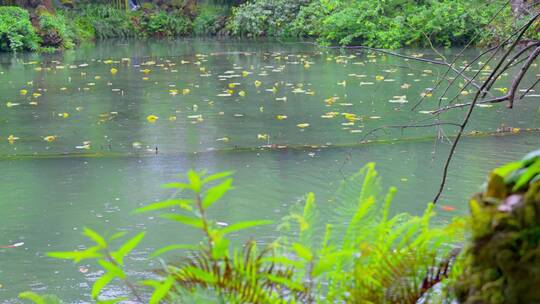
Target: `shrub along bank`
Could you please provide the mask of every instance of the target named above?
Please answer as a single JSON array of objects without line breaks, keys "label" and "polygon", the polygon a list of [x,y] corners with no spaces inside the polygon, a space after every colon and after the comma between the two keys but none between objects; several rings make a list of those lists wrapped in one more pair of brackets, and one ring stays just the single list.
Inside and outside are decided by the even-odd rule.
[{"label": "shrub along bank", "polygon": [[[201,3],[187,7],[174,5],[165,1],[144,2],[137,11],[125,10],[122,5],[81,1],[71,2],[70,6],[57,8],[55,12],[42,8],[27,10],[15,7],[0,6],[0,51],[71,48],[79,41],[105,38],[226,35],[243,37],[316,38],[320,43],[345,45],[356,44],[382,48],[396,48],[410,46],[427,46],[431,44],[447,47],[465,44],[472,40],[475,45],[484,45],[494,43],[517,27],[528,16],[521,16],[523,20],[515,19],[507,0],[394,0],[382,1],[360,0],[250,0],[240,4],[236,1],[224,1],[220,4]],[[531,38],[538,38],[538,29],[530,33]]]}]

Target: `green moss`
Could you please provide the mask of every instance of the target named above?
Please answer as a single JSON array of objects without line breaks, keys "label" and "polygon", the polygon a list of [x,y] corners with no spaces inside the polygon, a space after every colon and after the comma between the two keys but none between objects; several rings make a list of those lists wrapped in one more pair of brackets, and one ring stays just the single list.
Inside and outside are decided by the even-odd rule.
[{"label": "green moss", "polygon": [[486,191],[478,194],[471,200],[472,228],[472,239],[465,253],[463,272],[454,285],[456,295],[461,303],[540,303],[540,292],[537,287],[540,283],[540,184],[536,179],[537,174],[535,169],[540,163],[540,155],[538,151],[530,154],[521,161],[504,166],[493,171],[490,177]]}]

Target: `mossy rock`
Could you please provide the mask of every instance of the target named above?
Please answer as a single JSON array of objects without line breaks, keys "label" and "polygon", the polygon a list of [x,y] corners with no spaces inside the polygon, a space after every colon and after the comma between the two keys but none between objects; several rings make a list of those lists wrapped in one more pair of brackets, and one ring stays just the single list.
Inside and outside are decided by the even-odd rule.
[{"label": "mossy rock", "polygon": [[540,150],[529,154],[523,159],[496,169],[491,173],[485,191],[474,196],[470,203],[472,218],[471,239],[464,254],[463,273],[454,285],[454,290],[460,303],[474,304],[493,303],[540,303],[540,243]]}]

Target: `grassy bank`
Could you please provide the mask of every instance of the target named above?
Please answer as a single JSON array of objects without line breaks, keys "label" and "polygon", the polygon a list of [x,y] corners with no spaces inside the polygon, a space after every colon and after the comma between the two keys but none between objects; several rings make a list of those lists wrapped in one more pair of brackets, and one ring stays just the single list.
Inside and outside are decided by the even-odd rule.
[{"label": "grassy bank", "polygon": [[[112,4],[88,4],[83,1],[73,3],[69,6],[61,7],[52,12],[42,7],[27,10],[23,8],[4,6],[0,7],[0,50],[5,51],[70,49],[81,41],[106,38],[226,35],[244,37],[268,37],[291,38],[308,37],[317,39],[321,44],[362,45],[384,48],[397,48],[409,46],[425,47],[431,45],[447,47],[463,45],[472,40],[474,45],[487,45],[499,41],[501,36],[509,33],[521,23],[514,18],[507,0],[430,0],[426,1],[408,0],[375,1],[363,0],[358,1],[342,0],[252,0],[239,4],[226,2],[222,4],[195,4],[189,7],[162,4],[174,1],[146,2],[136,11],[127,10],[120,5]],[[538,38],[538,28],[530,33],[531,38]]]}]

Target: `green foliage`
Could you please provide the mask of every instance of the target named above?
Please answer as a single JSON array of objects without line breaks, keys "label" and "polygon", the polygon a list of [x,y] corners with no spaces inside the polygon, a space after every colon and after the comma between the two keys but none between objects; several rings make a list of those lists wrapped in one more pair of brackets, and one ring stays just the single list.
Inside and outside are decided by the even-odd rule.
[{"label": "green foliage", "polygon": [[[164,264],[163,268],[156,271],[160,279],[142,281],[132,285],[124,271],[124,259],[142,240],[144,233],[138,234],[113,250],[110,244],[123,237],[125,233],[119,233],[106,237],[86,227],[83,234],[95,244],[85,250],[48,253],[52,257],[80,261],[89,259],[97,261],[105,272],[92,286],[92,299],[98,299],[101,291],[115,280],[123,282],[138,299],[140,287],[150,288],[149,303],[158,303],[162,300],[185,302],[261,303],[281,303],[285,301],[293,303],[303,302],[398,303],[415,303],[421,299],[430,299],[434,286],[446,282],[451,273],[451,265],[454,257],[451,244],[462,239],[463,221],[457,220],[444,227],[430,227],[430,221],[434,214],[431,204],[422,216],[403,214],[390,217],[390,209],[396,190],[392,187],[386,196],[382,195],[381,183],[373,163],[368,165],[341,185],[331,203],[336,214],[321,217],[314,194],[309,192],[303,205],[295,207],[279,226],[281,237],[274,242],[261,248],[253,241],[248,242],[241,248],[232,245],[229,234],[251,228],[271,224],[271,222],[253,220],[224,225],[208,217],[208,210],[221,200],[226,193],[233,189],[231,171],[209,175],[204,172],[189,171],[186,181],[165,184],[165,188],[175,189],[181,197],[158,202],[136,209],[133,213],[161,212],[161,217],[202,232],[203,238],[199,244],[170,244],[155,251],[150,257],[157,258],[175,251],[183,251],[185,256],[180,262]],[[323,219],[329,219],[336,224],[330,224]]]},{"label": "green foliage", "polygon": [[430,220],[434,214],[432,206],[428,207],[423,216],[419,217],[406,214],[389,217],[391,203],[396,191],[392,187],[384,199],[382,195],[380,181],[373,164],[369,164],[357,174],[342,184],[332,202],[336,211],[334,221],[348,223],[342,226],[325,223],[319,215],[313,194],[308,195],[303,210],[292,213],[284,219],[281,229],[287,231],[294,232],[297,238],[283,237],[278,241],[279,246],[284,252],[281,256],[291,256],[291,251],[297,258],[289,262],[294,264],[294,283],[308,282],[310,298],[321,299],[330,302],[371,303],[414,303],[430,294],[432,286],[445,280],[448,274],[448,258],[452,256],[450,244],[461,239],[463,223],[460,219],[445,227],[438,228],[430,227]]},{"label": "green foliage", "polygon": [[71,29],[66,22],[66,20],[63,15],[59,14],[54,15],[47,12],[45,12],[39,16],[39,22],[40,30],[39,32],[42,38],[42,46],[47,47],[70,49],[74,47],[74,34]]},{"label": "green foliage", "polygon": [[142,14],[139,19],[141,30],[145,32],[147,35],[160,36],[178,36],[187,35],[191,29],[191,21],[186,17],[178,13],[169,13],[162,11],[156,11],[158,12],[144,13]]},{"label": "green foliage", "polygon": [[470,202],[471,216],[471,240],[462,258],[462,271],[453,286],[461,303],[536,303],[540,301],[540,292],[537,287],[540,283],[539,269],[538,265],[540,241],[540,150],[528,154],[520,161],[511,163],[494,170],[491,174],[485,191],[476,195]]},{"label": "green foliage", "polygon": [[[445,46],[464,44],[477,35],[483,34],[484,28],[499,6],[495,4],[488,4],[482,1],[454,0],[430,0],[426,1],[406,0],[373,1],[365,0],[358,1],[338,0],[332,1],[322,0],[306,10],[324,12],[325,16],[309,19],[307,25],[311,33],[316,33],[322,41],[329,43],[335,42],[345,45],[354,43],[381,48],[396,48],[411,45],[428,46],[430,38],[434,45]],[[309,13],[302,13],[298,16],[309,16]]]},{"label": "green foliage", "polygon": [[35,293],[31,292],[24,292],[19,294],[19,298],[30,301],[35,304],[62,304],[62,301],[55,296],[53,295],[39,295]]},{"label": "green foliage", "polygon": [[30,21],[29,13],[25,10],[17,7],[4,6],[6,7],[0,7],[0,51],[18,51],[27,50],[34,51],[38,49],[40,41],[39,37],[36,33]]},{"label": "green foliage", "polygon": [[204,5],[199,7],[199,12],[193,21],[193,33],[196,35],[216,35],[222,30],[225,25],[226,15],[227,13],[225,8],[217,6],[209,5]]},{"label": "green foliage", "polygon": [[253,0],[245,3],[237,7],[233,8],[228,27],[232,34],[236,35],[253,37],[254,36],[289,36],[289,29],[290,25],[295,19],[301,7],[308,4],[311,0],[295,0],[291,1],[287,0]]},{"label": "green foliage", "polygon": [[72,11],[67,11],[67,14],[72,18],[76,18],[79,24],[85,24],[85,28],[90,32],[93,32],[97,38],[103,39],[110,38],[118,38],[135,37],[137,34],[135,26],[132,21],[129,14],[126,11],[110,5],[85,5],[77,7],[77,9]]},{"label": "green foliage", "polygon": [[[123,269],[124,263],[124,259],[141,241],[146,236],[144,232],[138,234],[124,243],[116,250],[111,249],[110,243],[123,236],[125,233],[118,233],[108,237],[102,236],[96,232],[88,228],[84,228],[83,235],[95,243],[94,245],[84,250],[77,251],[55,252],[49,252],[48,255],[55,258],[72,260],[77,263],[88,259],[96,261],[104,269],[104,274],[95,281],[91,293],[92,299],[98,300],[101,292],[109,283],[116,279],[123,280],[128,286],[131,286]],[[138,295],[134,292],[136,296]]]},{"label": "green foliage", "polygon": [[[317,37],[325,44],[336,43],[343,45],[356,44],[382,48],[396,48],[410,45],[425,46],[429,45],[428,37],[434,45],[447,46],[464,44],[478,35],[477,43],[491,39],[498,33],[486,31],[485,27],[503,2],[499,0],[489,4],[481,0],[391,0],[383,1],[361,0],[296,0],[292,1],[274,0],[270,1],[252,0],[234,8],[229,24],[229,28],[233,34],[251,36],[278,36]],[[508,17],[503,21],[508,24]]]}]

